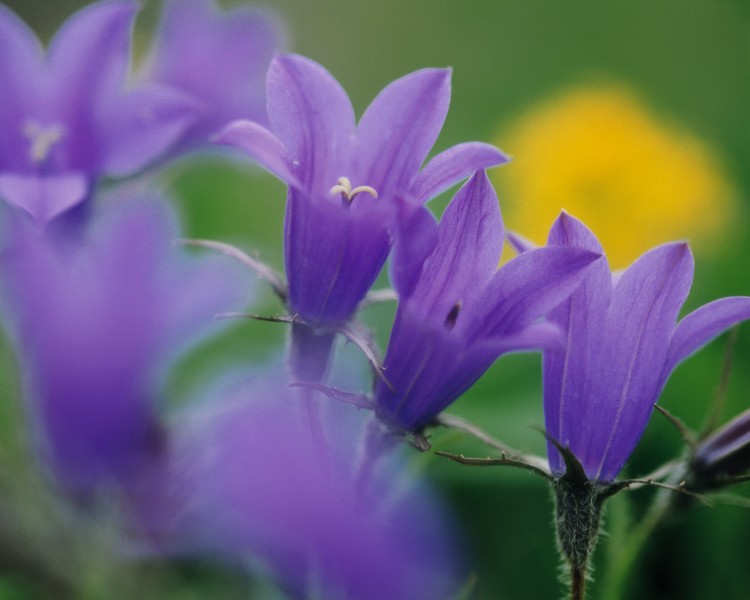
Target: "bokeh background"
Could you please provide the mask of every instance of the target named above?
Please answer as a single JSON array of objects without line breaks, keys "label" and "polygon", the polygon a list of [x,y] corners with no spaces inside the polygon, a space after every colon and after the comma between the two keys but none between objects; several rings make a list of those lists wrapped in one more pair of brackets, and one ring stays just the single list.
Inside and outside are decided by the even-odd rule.
[{"label": "bokeh background", "polygon": [[[466,140],[492,141],[514,158],[492,174],[507,225],[541,244],[555,215],[564,208],[585,221],[598,233],[615,267],[624,267],[645,249],[672,239],[691,239],[696,260],[695,283],[685,311],[724,295],[750,294],[750,8],[746,0],[629,0],[560,2],[537,0],[367,0],[282,0],[255,4],[275,10],[287,28],[287,47],[324,64],[348,91],[359,115],[384,84],[425,65],[454,67],[451,111],[434,152]],[[552,526],[552,500],[544,482],[526,473],[501,468],[471,469],[428,455],[415,456],[414,466],[427,474],[454,515],[476,578],[471,598],[554,598],[562,594]],[[747,542],[750,537],[750,510],[722,503],[712,508],[698,506],[656,532],[634,571],[626,598],[745,598],[750,587]],[[276,180],[243,162],[208,157],[175,165],[162,180],[183,212],[188,236],[223,240],[258,253],[281,269],[284,189]],[[522,450],[544,453],[543,437],[531,427],[543,424],[538,355],[503,357],[451,410]],[[178,403],[225,364],[256,363],[276,355],[282,347],[285,333],[277,324],[244,322],[188,359],[172,377],[169,402]],[[693,428],[701,428],[714,402],[727,344],[725,335],[675,372],[659,402]],[[241,575],[194,563],[139,574],[153,580],[155,598],[247,598]],[[36,489],[24,449],[17,384],[10,352],[3,348],[3,468],[18,474],[12,498],[21,505]],[[647,488],[612,499],[595,561],[591,598],[603,598],[608,564],[655,492]],[[655,415],[625,474],[641,476],[682,452],[678,434],[661,416]],[[750,406],[750,324],[739,330],[723,416],[724,421]],[[68,14],[88,3],[78,0],[13,0],[6,3],[47,40]],[[28,598],[39,592],[28,569],[0,556],[0,599]],[[127,576],[78,565],[91,581],[90,598],[111,598]],[[457,434],[436,433],[434,447],[475,456],[489,456],[488,449]],[[145,50],[158,18],[160,2],[146,0],[136,30],[137,47]],[[366,316],[384,347],[394,308],[378,306]],[[278,308],[268,293],[254,310],[272,312]],[[21,544],[40,543],[33,526]],[[440,214],[452,192],[431,204]],[[740,485],[733,495],[749,497]]]}]

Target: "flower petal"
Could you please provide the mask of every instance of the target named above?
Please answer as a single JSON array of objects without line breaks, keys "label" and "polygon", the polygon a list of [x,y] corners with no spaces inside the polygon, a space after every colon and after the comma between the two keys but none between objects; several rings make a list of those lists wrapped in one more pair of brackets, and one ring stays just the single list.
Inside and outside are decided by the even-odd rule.
[{"label": "flower petal", "polygon": [[67,173],[59,175],[40,176],[32,175],[27,176],[10,173],[1,173],[0,178],[0,196],[10,204],[22,209],[32,216],[36,224],[41,227],[57,216],[83,201],[87,196],[89,189],[89,182],[86,177],[79,173]]},{"label": "flower petal", "polygon": [[450,99],[450,69],[423,69],[396,80],[383,89],[364,113],[356,132],[356,164],[353,171],[358,177],[357,183],[373,186],[381,196],[388,197],[411,190],[414,179],[438,136],[446,116]]},{"label": "flower petal", "polygon": [[0,170],[20,170],[27,161],[26,153],[18,150],[27,146],[28,140],[22,136],[23,122],[30,109],[34,109],[39,99],[41,88],[43,51],[39,41],[27,25],[4,5],[0,5],[0,99],[0,124]]},{"label": "flower petal", "polygon": [[438,225],[432,213],[422,206],[397,197],[398,211],[394,241],[394,248],[390,264],[390,278],[393,286],[397,292],[401,301],[411,296],[415,286],[420,277],[425,260],[434,250],[438,242]]},{"label": "flower petal", "polygon": [[[272,61],[267,78],[267,103],[269,119],[274,133],[283,143],[295,164],[299,164],[296,174],[308,193],[327,195],[329,189],[343,176],[350,176],[346,171],[347,165],[342,163],[342,156],[348,156],[354,129],[354,114],[348,97],[337,81],[320,65],[306,58],[296,55],[280,55]],[[364,184],[354,180],[354,186]]]},{"label": "flower petal", "polygon": [[[599,352],[596,345],[597,335],[604,326],[612,291],[610,272],[605,257],[589,267],[581,284],[566,300],[547,314],[547,320],[558,325],[564,333],[565,345],[560,349],[555,349],[545,352],[543,365],[545,429],[550,436],[575,452],[578,446],[578,433],[581,428],[580,415],[584,414],[591,399],[587,392],[587,384],[592,354]],[[602,248],[595,236],[579,221],[563,212],[553,225],[547,242],[551,245],[575,247],[601,253]],[[554,444],[548,442],[549,467],[554,474],[565,471],[563,460]]]},{"label": "flower petal", "polygon": [[597,401],[589,403],[587,413],[580,418],[590,429],[577,435],[585,437],[584,448],[571,448],[585,467],[590,478],[611,481],[621,469],[641,436],[665,380],[664,370],[670,343],[679,311],[690,289],[693,271],[693,259],[687,244],[677,243],[661,246],[645,254],[623,274],[614,290],[606,324],[594,363],[588,370],[593,374],[589,396]]},{"label": "flower petal", "polygon": [[431,255],[425,261],[421,275],[411,300],[419,306],[419,312],[425,318],[434,318],[440,326],[450,311],[459,303],[472,310],[477,296],[496,271],[502,249],[503,239],[503,224],[496,195],[485,173],[481,171],[475,174],[457,193],[445,211],[439,225],[439,240]]},{"label": "flower petal", "polygon": [[283,142],[271,132],[259,124],[250,121],[240,120],[229,124],[213,139],[217,143],[238,147],[246,152],[263,167],[289,185],[302,190],[302,185],[297,178],[292,160]]},{"label": "flower petal", "polygon": [[224,11],[218,10],[214,0],[169,0],[165,5],[160,27],[150,59],[148,80],[168,85],[199,98],[207,109],[200,122],[190,130],[191,142],[207,143],[209,135],[215,134],[225,124],[238,119],[248,119],[265,124],[265,76],[274,51],[282,45],[281,25],[271,12],[247,7],[239,7]]},{"label": "flower petal", "polygon": [[666,377],[677,364],[698,350],[725,330],[742,321],[750,319],[750,297],[727,297],[712,302],[699,308],[682,319],[677,326],[673,336],[664,376]]},{"label": "flower petal", "polygon": [[100,168],[110,174],[121,176],[130,174],[142,168],[161,155],[183,135],[199,116],[201,107],[193,98],[170,88],[149,85],[118,97],[106,105],[106,113],[99,115],[102,135],[101,162]]},{"label": "flower petal", "polygon": [[602,256],[589,250],[561,247],[544,247],[522,254],[500,268],[489,283],[479,302],[482,309],[472,325],[475,335],[486,337],[513,334],[523,329],[565,300],[582,282],[590,265]]},{"label": "flower petal", "polygon": [[111,94],[120,91],[124,84],[130,59],[130,34],[137,10],[137,3],[129,0],[109,0],[92,4],[80,10],[64,23],[50,44],[48,58],[55,83],[55,102],[62,105],[64,111],[80,111],[82,107],[91,106],[101,94]]},{"label": "flower petal", "polygon": [[510,158],[492,145],[476,142],[470,142],[457,145],[439,154],[432,159],[417,176],[412,186],[411,194],[417,201],[425,202],[433,198],[446,189],[478,170],[502,164],[509,162]]},{"label": "flower petal", "polygon": [[312,324],[335,324],[348,320],[376,279],[387,257],[391,243],[387,227],[391,220],[391,212],[377,200],[366,197],[356,201],[372,203],[371,210],[356,211],[328,198],[318,199],[312,198],[291,187],[288,194],[285,228],[285,260],[289,289],[289,309]]},{"label": "flower petal", "polygon": [[2,259],[4,313],[22,359],[25,382],[30,392],[31,413],[45,441],[42,450],[65,485],[83,492],[100,483],[106,485],[140,475],[142,465],[163,450],[159,433],[156,383],[164,376],[164,367],[199,337],[221,326],[212,315],[244,300],[243,287],[235,265],[186,257],[170,244],[176,233],[171,209],[149,197],[140,201],[130,197],[128,202],[110,202],[77,243],[20,227],[14,228],[11,249]]},{"label": "flower petal", "polygon": [[747,473],[750,468],[750,410],[746,410],[702,441],[696,450],[694,460],[700,471],[716,476],[725,475],[741,475]]}]

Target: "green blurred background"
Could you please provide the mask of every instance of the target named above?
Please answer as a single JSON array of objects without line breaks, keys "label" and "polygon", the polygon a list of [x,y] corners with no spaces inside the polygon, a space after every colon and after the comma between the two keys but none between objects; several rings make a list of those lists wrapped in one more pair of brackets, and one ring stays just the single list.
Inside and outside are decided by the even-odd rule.
[{"label": "green blurred background", "polygon": [[[594,82],[613,81],[632,90],[650,113],[702,141],[711,151],[737,203],[726,231],[715,234],[720,252],[696,250],[696,278],[686,311],[722,295],[750,294],[750,228],[750,3],[745,0],[542,1],[538,0],[388,0],[355,2],[344,0],[283,0],[259,4],[276,10],[287,26],[288,48],[319,61],[344,85],[359,115],[384,84],[424,65],[454,67],[451,110],[435,151],[465,140],[489,140],[514,155],[502,138],[535,106],[569,90]],[[562,593],[552,527],[552,500],[544,482],[526,473],[497,468],[470,469],[425,454],[414,461],[433,480],[454,514],[477,579],[471,598],[558,598]],[[697,507],[657,532],[635,570],[626,598],[746,598],[750,589],[747,542],[750,538],[750,512],[745,508],[721,505],[714,508]],[[185,162],[171,169],[166,179],[184,213],[188,236],[217,239],[260,251],[261,257],[281,268],[284,187],[272,178],[246,165],[219,160]],[[538,355],[504,357],[452,409],[518,448],[543,454],[543,437],[529,426],[543,424]],[[175,402],[228,361],[252,363],[280,352],[285,332],[267,323],[244,323],[189,360],[173,377],[172,396]],[[659,402],[692,427],[700,427],[712,404],[727,343],[724,336],[676,371]],[[604,598],[600,581],[607,576],[607,558],[616,554],[634,519],[640,516],[655,492],[648,489],[620,495],[611,502],[597,554],[590,598]],[[241,582],[229,586],[218,573],[189,564],[179,575],[160,583],[160,597],[246,598]],[[627,476],[643,475],[681,452],[680,436],[656,414],[627,468]],[[67,15],[88,2],[61,0],[16,0],[6,3],[47,40]],[[750,407],[750,325],[739,332],[724,420]],[[437,433],[433,439],[436,448],[478,456],[490,455],[487,449],[456,434]],[[0,598],[33,597],[33,586],[6,568],[0,575]],[[159,2],[147,1],[136,28],[138,46],[145,49],[159,13]],[[393,308],[375,308],[367,317],[385,346]],[[494,176],[504,208],[503,179],[515,166],[511,163]],[[272,312],[278,308],[267,293],[255,310]],[[446,194],[432,205],[440,213],[451,194]],[[568,141],[560,138],[561,157],[568,151]],[[9,408],[6,419],[17,418],[17,411]],[[8,380],[3,387],[11,391],[16,384]],[[108,599],[108,591],[89,595]],[[106,582],[91,589],[108,589]]]}]

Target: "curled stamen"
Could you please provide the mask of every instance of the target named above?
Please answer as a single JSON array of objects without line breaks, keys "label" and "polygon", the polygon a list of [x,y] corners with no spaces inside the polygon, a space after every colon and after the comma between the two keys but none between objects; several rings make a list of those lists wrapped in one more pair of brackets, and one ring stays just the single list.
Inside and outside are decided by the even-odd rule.
[{"label": "curled stamen", "polygon": [[65,134],[65,128],[59,124],[55,124],[48,126],[44,126],[35,121],[31,120],[24,123],[22,130],[23,134],[30,142],[29,157],[33,162],[38,163],[44,162],[47,158],[53,146],[61,140]]},{"label": "curled stamen", "polygon": [[373,187],[365,185],[358,186],[353,189],[350,180],[346,177],[341,176],[338,180],[338,183],[329,190],[330,195],[334,195],[340,193],[343,200],[351,203],[358,194],[364,192],[370,194],[375,199],[379,198],[377,192]]}]

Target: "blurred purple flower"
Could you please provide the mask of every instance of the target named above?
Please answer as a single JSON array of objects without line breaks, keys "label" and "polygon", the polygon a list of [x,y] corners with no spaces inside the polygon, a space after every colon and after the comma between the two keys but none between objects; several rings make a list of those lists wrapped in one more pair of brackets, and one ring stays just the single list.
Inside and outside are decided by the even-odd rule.
[{"label": "blurred purple flower", "polygon": [[[136,509],[154,550],[170,553],[209,554],[233,563],[247,561],[268,571],[295,598],[319,597],[334,600],[408,600],[448,598],[455,589],[456,558],[449,550],[445,516],[435,510],[434,501],[414,485],[413,473],[408,490],[398,476],[404,473],[388,468],[370,496],[355,486],[356,473],[351,462],[355,453],[337,441],[350,436],[348,427],[338,431],[336,419],[326,419],[332,444],[323,458],[301,419],[295,396],[286,385],[264,383],[229,397],[220,403],[214,401],[192,408],[172,423],[170,466],[144,488]],[[348,407],[334,403],[330,410],[350,412]]]},{"label": "blurred purple flower", "polygon": [[732,481],[732,478],[745,476],[750,473],[750,410],[747,410],[701,441],[695,449],[690,467],[692,474],[690,478],[692,484],[698,483],[702,488],[717,487]]},{"label": "blurred purple flower", "polygon": [[0,6],[0,189],[0,197],[10,204],[27,212],[40,226],[87,199],[96,180],[102,176],[123,176],[135,172],[157,157],[179,138],[195,119],[197,103],[184,94],[161,86],[143,86],[126,91],[125,86],[130,56],[130,32],[138,4],[127,0],[104,0],[80,10],[63,25],[45,53],[34,33],[7,8]]},{"label": "blurred purple flower", "polygon": [[[423,203],[477,169],[503,163],[508,159],[497,149],[482,143],[460,144],[436,156],[420,171],[421,166],[437,138],[447,112],[450,96],[450,69],[421,69],[390,84],[377,96],[356,125],[351,102],[337,81],[321,65],[300,56],[283,55],[273,59],[267,77],[267,102],[270,130],[255,122],[241,121],[230,124],[217,138],[220,143],[238,146],[289,186],[285,227],[285,260],[289,289],[288,310],[313,326],[336,326],[350,319],[382,268],[391,247],[391,228],[396,212],[396,198],[402,195]],[[296,328],[297,342],[308,343],[317,351],[324,372],[333,334],[317,336]],[[322,375],[313,368],[309,373],[312,380]]]},{"label": "blurred purple flower", "polygon": [[485,174],[479,171],[458,192],[446,210],[439,225],[425,208],[402,203],[402,225],[397,236],[391,276],[400,300],[384,363],[384,378],[377,381],[375,395],[378,413],[388,422],[407,431],[419,431],[475,382],[499,355],[509,352],[562,346],[559,328],[538,320],[566,298],[579,285],[589,265],[599,257],[598,253],[569,248],[545,248],[526,253],[497,270],[503,243],[503,225],[496,195]]},{"label": "blurred purple flower", "polygon": [[243,118],[265,123],[265,75],[273,54],[284,44],[280,23],[272,13],[253,8],[239,7],[225,11],[219,10],[214,0],[167,0],[160,27],[143,79],[161,83],[184,92],[200,100],[202,105],[199,118],[182,138],[180,147],[191,147],[202,143],[208,145],[210,135],[215,134],[230,121]]},{"label": "blurred purple flower", "polygon": [[0,258],[4,316],[15,343],[30,402],[30,415],[44,456],[63,485],[74,491],[84,491],[95,485],[130,479],[149,460],[160,453],[162,443],[157,398],[169,364],[192,344],[219,327],[212,317],[216,312],[241,305],[243,298],[239,275],[220,261],[191,261],[170,244],[177,234],[175,219],[166,205],[151,198],[144,200],[119,199],[117,207],[95,217],[81,236],[40,235],[31,227],[14,227]]},{"label": "blurred purple flower", "polygon": [[[623,467],[643,433],[655,402],[675,366],[733,324],[750,317],[750,297],[726,298],[709,303],[685,317],[677,325],[677,317],[690,289],[693,273],[693,258],[686,243],[673,243],[658,247],[645,254],[621,274],[611,274],[605,259],[587,271],[584,282],[569,299],[548,315],[548,320],[564,329],[567,346],[563,349],[548,349],[544,355],[544,401],[546,430],[552,438],[571,450],[582,465],[589,480],[612,482]],[[548,247],[574,247],[602,253],[601,246],[592,233],[579,221],[563,213],[551,229]],[[565,470],[564,461],[551,442],[547,447],[551,471],[558,474]]]}]

